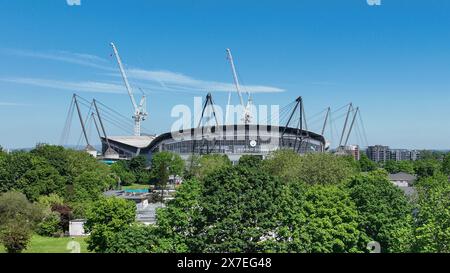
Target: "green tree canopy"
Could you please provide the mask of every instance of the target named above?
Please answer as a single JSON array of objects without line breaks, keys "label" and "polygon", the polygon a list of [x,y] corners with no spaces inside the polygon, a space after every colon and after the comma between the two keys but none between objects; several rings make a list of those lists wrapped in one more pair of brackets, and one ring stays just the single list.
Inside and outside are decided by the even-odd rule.
[{"label": "green tree canopy", "polygon": [[376,163],[369,159],[366,153],[360,153],[360,160],[358,161],[360,166],[360,170],[363,172],[368,172],[376,170],[378,167],[377,163]]},{"label": "green tree canopy", "polygon": [[203,191],[203,184],[196,179],[192,179],[185,181],[177,191],[175,199],[169,201],[166,208],[157,210],[157,227],[155,231],[159,242],[154,246],[153,252],[170,253],[178,253],[189,252],[191,243],[190,242],[195,239],[193,224],[193,219],[199,217],[200,209],[200,197]]},{"label": "green tree canopy", "polygon": [[393,174],[402,172],[411,174],[415,174],[414,165],[415,164],[411,161],[404,160],[402,161],[397,161],[389,160],[391,161],[387,161],[384,165],[383,168],[390,173]]},{"label": "green tree canopy", "polygon": [[130,185],[136,182],[137,182],[136,175],[131,171],[129,169],[127,162],[123,160],[120,160],[111,165],[111,171],[113,172],[120,178],[121,184],[125,186]]},{"label": "green tree canopy", "polygon": [[411,250],[413,239],[412,230],[412,208],[403,192],[394,185],[388,180],[387,173],[383,171],[375,171],[365,174],[361,174],[352,179],[348,184],[351,198],[355,203],[359,214],[359,227],[368,237],[363,241],[362,248],[370,241],[376,241],[380,243],[383,252],[407,252]]},{"label": "green tree canopy", "polygon": [[285,188],[283,192],[283,197],[280,205],[281,209],[279,216],[279,220],[280,224],[277,229],[273,238],[265,242],[266,251],[274,252],[315,253],[332,253],[359,252],[358,243],[363,235],[358,229],[358,214],[355,205],[350,198],[347,192],[334,185],[315,185],[311,186],[301,183],[289,183]]},{"label": "green tree canopy", "polygon": [[251,168],[259,168],[262,162],[262,158],[260,156],[250,155],[243,155],[239,160],[239,165],[244,166]]},{"label": "green tree canopy", "polygon": [[8,192],[0,195],[0,240],[9,253],[19,253],[26,249],[31,237],[32,232],[38,223],[42,220],[43,216],[41,209],[37,206],[28,201],[24,194],[17,192]]},{"label": "green tree canopy", "polygon": [[446,153],[448,154],[445,154],[444,159],[443,157],[442,167],[442,171],[448,176],[450,176],[450,153]]},{"label": "green tree canopy", "polygon": [[262,239],[270,235],[275,228],[277,211],[282,187],[278,179],[257,168],[251,168],[239,165],[234,167],[223,168],[205,178],[199,206],[201,210],[201,214],[194,218],[195,233],[190,244],[191,252],[260,252]]},{"label": "green tree canopy", "polygon": [[160,173],[163,169],[167,171],[168,175],[182,175],[184,171],[185,167],[183,159],[177,154],[167,151],[157,153],[152,156],[151,165],[152,173],[155,177],[159,177]]},{"label": "green tree canopy", "polygon": [[142,224],[132,224],[126,226],[121,230],[112,234],[112,237],[108,244],[107,249],[103,252],[108,253],[151,253],[155,246],[157,238],[155,237],[154,226],[146,226]]},{"label": "green tree canopy", "polygon": [[204,155],[200,157],[199,162],[199,166],[196,175],[197,178],[202,179],[209,175],[214,173],[220,169],[230,167],[232,164],[228,157],[225,155],[213,154],[209,154],[211,155]]},{"label": "green tree canopy", "polygon": [[357,172],[354,165],[345,158],[327,153],[313,153],[304,155],[300,155],[290,150],[281,150],[273,153],[269,157],[264,163],[265,167],[269,173],[273,175],[289,181],[302,181],[311,184],[337,184],[347,179]]},{"label": "green tree canopy", "polygon": [[110,173],[106,173],[99,171],[86,171],[82,173],[82,174],[75,178],[73,185],[73,197],[72,201],[80,202],[85,201],[92,201],[97,200],[101,196],[104,191],[109,189],[115,186],[117,182]]},{"label": "green tree canopy", "polygon": [[419,178],[420,179],[434,176],[441,172],[442,170],[442,166],[440,162],[438,160],[434,159],[422,159],[414,162],[414,168],[415,172]]},{"label": "green tree canopy", "polygon": [[110,245],[115,233],[122,231],[135,222],[135,213],[136,207],[134,202],[113,197],[111,198],[101,198],[91,204],[86,212],[86,223],[84,226],[87,232],[91,233],[87,241],[89,250],[101,253],[107,252],[110,247]]},{"label": "green tree canopy", "polygon": [[417,185],[419,195],[419,199],[417,207],[416,223],[415,228],[415,234],[416,242],[414,251],[418,252],[439,253],[449,253],[450,251],[450,193],[450,184],[446,175],[438,174],[437,175],[420,180]]}]

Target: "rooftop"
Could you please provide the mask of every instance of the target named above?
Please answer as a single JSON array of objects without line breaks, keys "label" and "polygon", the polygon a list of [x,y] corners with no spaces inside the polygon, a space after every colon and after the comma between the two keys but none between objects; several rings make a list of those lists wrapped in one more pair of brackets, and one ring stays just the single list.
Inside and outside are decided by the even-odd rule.
[{"label": "rooftop", "polygon": [[394,181],[414,181],[418,178],[415,176],[404,172],[400,172],[400,173],[393,174],[389,174],[389,180]]},{"label": "rooftop", "polygon": [[140,148],[145,148],[150,145],[150,144],[155,138],[155,136],[151,136],[146,135],[142,136],[112,136],[107,138],[110,140],[116,142],[125,144],[129,146]]}]

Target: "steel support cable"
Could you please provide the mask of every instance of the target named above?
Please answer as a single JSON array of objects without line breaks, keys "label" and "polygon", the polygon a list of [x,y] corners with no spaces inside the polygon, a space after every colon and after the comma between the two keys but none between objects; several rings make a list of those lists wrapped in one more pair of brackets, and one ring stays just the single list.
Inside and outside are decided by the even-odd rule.
[{"label": "steel support cable", "polygon": [[131,123],[125,122],[114,117],[107,114],[108,113],[102,113],[104,114],[100,117],[103,119],[108,118],[110,120],[114,121],[115,124],[119,124],[122,127],[129,128],[133,128],[133,125]]},{"label": "steel support cable", "polygon": [[349,107],[351,103],[349,103],[332,112],[334,114],[348,108]]},{"label": "steel support cable", "polygon": [[70,104],[68,112],[66,118],[65,124],[60,140],[60,145],[66,145],[68,140],[68,137],[70,133],[71,121],[72,123],[74,108],[74,100],[72,99]]},{"label": "steel support cable", "polygon": [[130,134],[131,131],[132,133],[133,128],[128,128],[124,127],[119,124],[118,125],[115,121],[111,120],[107,117],[102,117],[102,120],[108,121],[106,122],[108,123],[115,126],[116,128],[120,129],[128,134]]},{"label": "steel support cable", "polygon": [[[266,120],[262,120],[268,125],[272,125],[272,124],[276,118],[280,124],[281,119],[280,117],[284,116],[286,112],[288,112],[292,107],[288,105],[294,104],[292,103],[289,104],[285,106],[280,109],[279,109],[278,113],[271,113],[271,114]],[[261,122],[263,125],[262,121]]]},{"label": "steel support cable", "polygon": [[359,117],[361,124],[364,137],[366,146],[368,146],[368,142],[369,144],[366,132],[365,127],[362,116],[361,111],[359,111]]},{"label": "steel support cable", "polygon": [[364,145],[364,143],[361,132],[360,126],[358,121],[356,121],[355,123],[356,127],[355,125],[356,129],[356,133],[358,138],[359,145],[362,146]]},{"label": "steel support cable", "polygon": [[[110,114],[111,116],[115,116],[117,121],[118,120],[121,119],[122,124],[125,124],[133,126],[131,122],[130,123],[130,118],[125,116],[112,108],[98,101],[96,101],[99,109],[102,112]],[[143,131],[149,131],[148,129],[141,125],[141,129],[143,129]]]}]

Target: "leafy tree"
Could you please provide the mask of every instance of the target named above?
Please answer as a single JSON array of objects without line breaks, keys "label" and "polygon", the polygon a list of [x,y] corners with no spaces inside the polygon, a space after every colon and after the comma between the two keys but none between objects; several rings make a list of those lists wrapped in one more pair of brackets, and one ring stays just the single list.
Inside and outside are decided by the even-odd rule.
[{"label": "leafy tree", "polygon": [[300,155],[294,151],[289,149],[281,149],[283,150],[278,150],[270,154],[267,159],[263,161],[264,168],[272,175],[280,178],[283,180],[291,182],[299,180],[298,170],[303,161]]},{"label": "leafy tree", "polygon": [[120,179],[121,183],[121,185],[126,185],[124,186],[130,185],[136,182],[136,178],[135,174],[131,171],[129,169],[128,165],[125,161],[121,160],[111,165],[111,171],[115,173]]},{"label": "leafy tree", "polygon": [[446,153],[448,154],[445,154],[444,159],[443,157],[442,167],[442,171],[448,176],[450,176],[450,153]]},{"label": "leafy tree", "polygon": [[111,172],[110,167],[105,164],[100,162],[96,159],[85,152],[84,151],[66,150],[67,155],[68,167],[69,173],[67,177],[68,181],[66,182],[70,185],[73,185],[78,177],[86,172],[96,172],[99,176],[104,177],[111,177]]},{"label": "leafy tree", "polygon": [[42,213],[40,208],[34,205],[27,200],[26,196],[21,193],[15,192],[8,192],[0,195],[0,240],[1,242],[9,253],[19,253],[26,249],[32,234],[32,232],[38,222],[40,222],[42,218]]},{"label": "leafy tree", "polygon": [[420,179],[434,176],[441,172],[442,168],[442,167],[439,161],[434,159],[421,159],[414,162],[414,168],[415,172],[419,178]]},{"label": "leafy tree", "polygon": [[265,162],[265,167],[272,175],[280,177],[288,181],[302,181],[308,184],[337,184],[347,179],[357,172],[354,165],[344,158],[339,156],[323,153],[324,154],[314,153],[303,155],[299,155],[293,151],[285,150],[281,150],[272,154]]},{"label": "leafy tree", "polygon": [[258,169],[240,165],[233,167],[223,168],[205,177],[199,205],[202,212],[193,219],[194,232],[187,244],[191,252],[229,252],[233,253],[248,252],[252,253],[260,251],[263,238],[270,235],[276,225],[276,218],[281,190],[281,184],[279,180]]},{"label": "leafy tree", "polygon": [[50,165],[56,169],[61,176],[67,176],[69,173],[69,163],[68,154],[64,147],[60,146],[55,146],[44,144],[40,144],[35,147],[31,152],[31,154],[38,156],[45,159]]},{"label": "leafy tree", "polygon": [[19,192],[8,192],[0,195],[0,226],[7,222],[11,220],[22,219],[28,222],[30,227],[34,228],[36,223],[38,223],[42,218],[42,208],[33,204],[29,202],[25,195]]},{"label": "leafy tree", "polygon": [[362,249],[370,241],[376,241],[380,243],[383,252],[407,252],[411,250],[412,242],[412,208],[403,192],[394,185],[388,180],[387,173],[383,171],[375,171],[365,174],[361,174],[352,179],[348,184],[351,198],[356,204],[359,215],[358,221],[360,230],[368,236],[362,243]]},{"label": "leafy tree", "polygon": [[131,159],[128,165],[129,169],[134,175],[136,182],[144,184],[149,182],[150,177],[148,172],[146,168],[146,159],[144,156],[140,155]]},{"label": "leafy tree", "polygon": [[191,243],[189,242],[195,238],[192,220],[200,214],[200,199],[203,189],[203,184],[196,179],[192,179],[184,182],[177,191],[176,198],[168,202],[167,207],[157,211],[157,226],[155,233],[158,239],[156,244],[151,252],[172,253],[182,253],[189,252]]},{"label": "leafy tree", "polygon": [[184,162],[181,157],[177,154],[170,152],[165,151],[153,155],[151,162],[151,172],[153,179],[157,180],[157,184],[160,188],[165,189],[170,175],[182,175],[184,170]]},{"label": "leafy tree", "polygon": [[450,224],[449,220],[450,210],[450,184],[446,175],[438,174],[432,177],[428,177],[423,179],[418,182],[419,201],[418,201],[415,230],[415,236],[416,242],[414,251],[418,252],[441,253],[450,253]]},{"label": "leafy tree", "polygon": [[97,171],[87,171],[75,178],[73,185],[73,200],[78,202],[85,201],[92,201],[97,199],[101,196],[104,191],[109,189],[116,185],[115,179],[108,173],[101,172]]},{"label": "leafy tree", "polygon": [[384,167],[385,170],[392,174],[396,173],[405,172],[403,173],[415,174],[414,167],[414,163],[411,161],[404,160],[402,161],[396,161],[390,160],[385,163],[383,167]]},{"label": "leafy tree", "polygon": [[146,170],[146,159],[144,156],[140,155],[131,159],[129,163],[129,169],[134,172],[137,173],[141,172]]},{"label": "leafy tree", "polygon": [[0,192],[7,192],[13,190],[20,190],[21,188],[17,182],[25,173],[33,167],[32,158],[33,158],[31,154],[21,151],[14,152],[1,159],[0,160]]},{"label": "leafy tree", "polygon": [[7,253],[20,253],[26,249],[31,239],[32,232],[28,225],[26,221],[22,219],[18,219],[13,221],[9,221],[2,225],[0,232],[0,240],[6,249]]},{"label": "leafy tree", "polygon": [[244,166],[251,168],[256,168],[260,166],[262,162],[262,158],[260,156],[248,155],[243,155],[239,160],[239,165]]},{"label": "leafy tree", "polygon": [[45,216],[41,222],[37,225],[37,233],[42,236],[46,236],[48,237],[53,236],[59,233],[60,234],[62,233],[62,229],[60,227],[60,216],[59,212],[49,211]]},{"label": "leafy tree", "polygon": [[54,205],[63,205],[64,203],[64,198],[63,198],[58,195],[54,193],[53,193],[49,195],[44,195],[39,197],[37,201],[38,201],[38,203],[45,207],[49,209]]},{"label": "leafy tree", "polygon": [[358,230],[358,214],[355,205],[350,198],[347,192],[334,185],[319,185],[309,186],[302,183],[289,183],[284,189],[280,206],[279,224],[273,237],[264,242],[265,247],[265,251],[274,252],[330,253],[361,252],[358,248],[358,243],[363,233]]},{"label": "leafy tree", "polygon": [[130,201],[113,197],[114,198],[101,198],[89,207],[86,213],[86,218],[87,220],[85,226],[86,231],[91,233],[87,241],[89,251],[94,251],[100,253],[107,252],[114,237],[114,234],[125,229],[135,221],[135,212],[136,208],[134,203]]},{"label": "leafy tree", "polygon": [[419,152],[420,158],[422,160],[442,160],[444,153],[439,151],[425,150],[423,150]]},{"label": "leafy tree", "polygon": [[359,159],[360,170],[363,172],[368,172],[376,170],[378,167],[376,163],[369,159],[367,155],[364,153],[360,153],[360,161]]},{"label": "leafy tree", "polygon": [[47,195],[53,193],[64,194],[65,187],[66,183],[64,178],[57,172],[55,168],[50,165],[46,160],[40,157],[35,157],[31,159],[31,165],[29,169],[17,180],[16,187],[22,192],[31,200],[35,201],[42,195]]},{"label": "leafy tree", "polygon": [[111,240],[109,241],[108,248],[104,251],[107,253],[151,253],[155,244],[156,239],[154,233],[154,226],[147,226],[140,224],[133,224],[125,227],[120,231],[113,234]]},{"label": "leafy tree", "polygon": [[223,168],[227,168],[231,166],[233,164],[232,163],[226,155],[212,154],[208,155],[203,155],[199,160],[198,169],[196,174],[195,175],[197,178],[202,179],[209,175],[214,173]]},{"label": "leafy tree", "polygon": [[67,205],[63,204],[53,204],[50,210],[58,215],[59,215],[59,229],[63,231],[64,232],[69,230],[69,225],[71,220],[74,218],[72,208]]},{"label": "leafy tree", "polygon": [[183,159],[177,154],[171,152],[163,151],[165,152],[160,152],[155,154],[152,156],[151,165],[152,170],[156,170],[157,172],[160,170],[160,166],[164,166],[169,171],[167,172],[171,175],[182,175],[185,167]]},{"label": "leafy tree", "polygon": [[200,173],[200,156],[195,154],[192,154],[192,156],[191,154],[186,162],[186,165],[184,177],[187,179],[189,179],[193,178]]}]

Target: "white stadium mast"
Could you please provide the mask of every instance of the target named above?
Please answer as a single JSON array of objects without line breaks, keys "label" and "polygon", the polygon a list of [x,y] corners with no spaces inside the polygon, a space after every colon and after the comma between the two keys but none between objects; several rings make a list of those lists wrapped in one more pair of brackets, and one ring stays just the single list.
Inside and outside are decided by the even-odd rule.
[{"label": "white stadium mast", "polygon": [[120,56],[116,47],[113,42],[111,43],[112,49],[113,47],[114,54],[117,60],[120,71],[124,82],[130,98],[134,109],[134,114],[133,118],[134,122],[134,136],[141,136],[141,123],[145,120],[148,115],[146,108],[146,97],[144,93],[138,106],[136,102],[130,85],[123,66]]},{"label": "white stadium mast", "polygon": [[[241,87],[239,81],[236,70],[232,54],[230,49],[226,49],[227,54],[227,58],[230,62],[231,67],[233,75],[234,83],[236,87],[240,101],[241,106],[242,106],[244,111],[243,116],[244,114],[243,120],[246,125],[251,123],[252,116],[251,113],[251,108],[252,100],[250,92],[247,92],[248,98],[247,104],[245,106],[243,99],[241,91]],[[230,103],[231,97],[231,91],[229,94],[227,108],[227,112],[226,114],[228,118],[228,109],[231,102]]]}]

